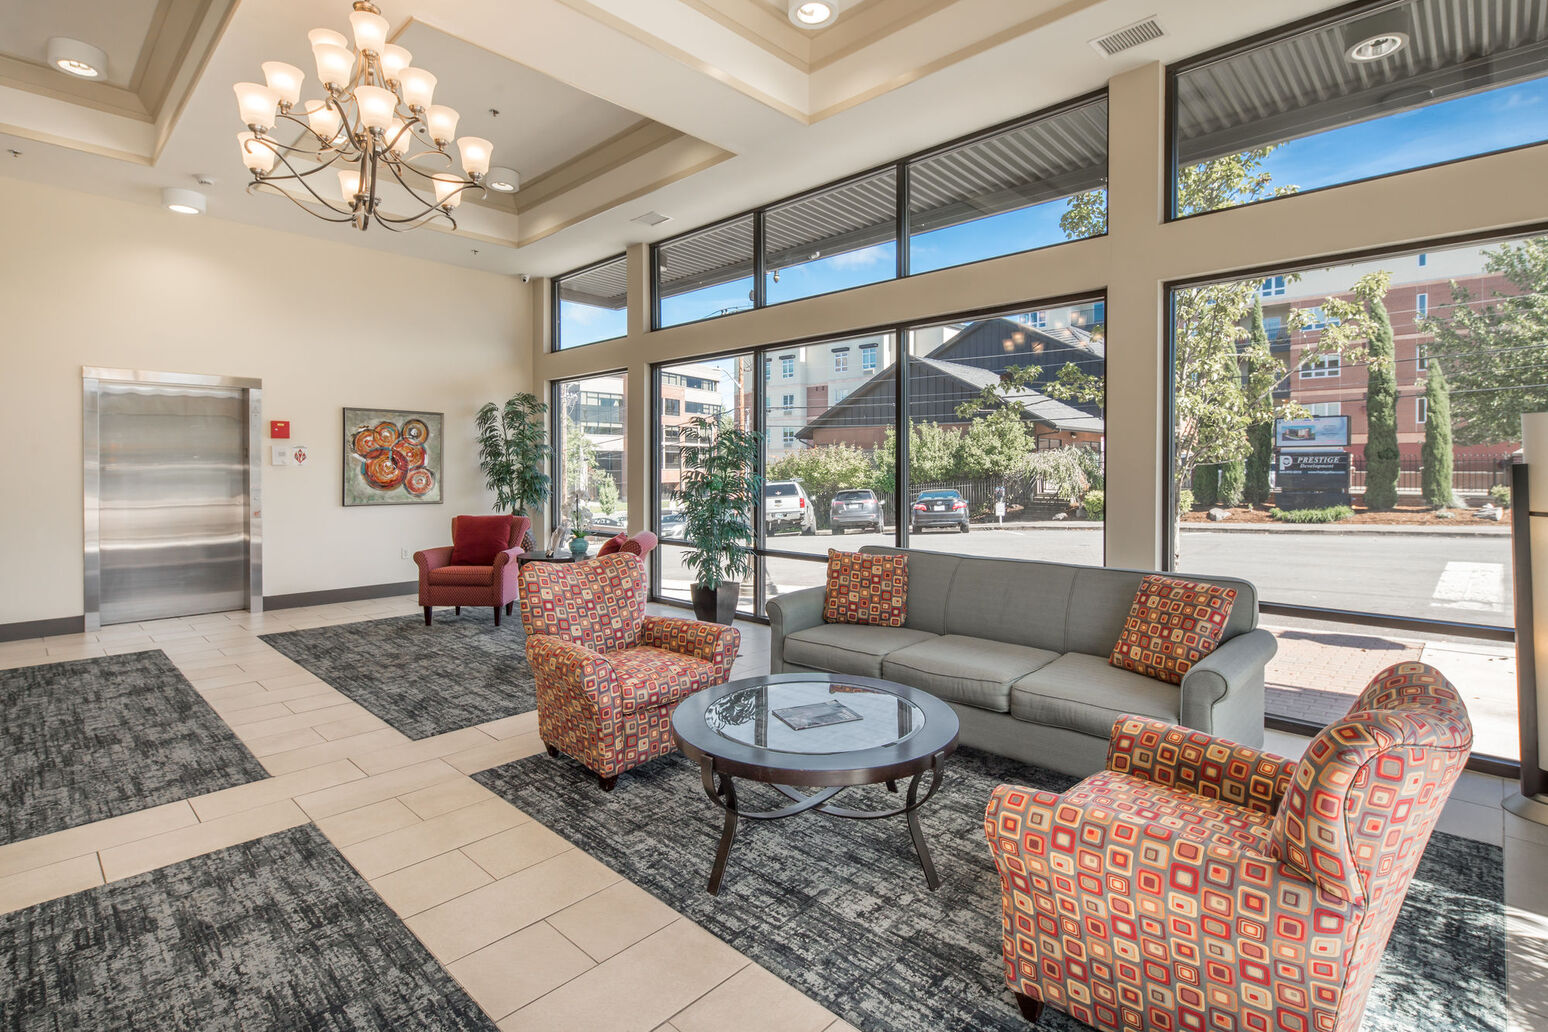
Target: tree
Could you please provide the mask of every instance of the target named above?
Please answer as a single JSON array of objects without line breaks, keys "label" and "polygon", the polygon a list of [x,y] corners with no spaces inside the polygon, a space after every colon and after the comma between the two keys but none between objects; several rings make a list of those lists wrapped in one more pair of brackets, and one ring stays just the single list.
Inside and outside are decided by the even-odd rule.
[{"label": "tree", "polygon": [[1453,457],[1450,391],[1445,374],[1439,362],[1432,359],[1429,364],[1425,386],[1426,409],[1425,436],[1422,454],[1422,492],[1427,503],[1438,508],[1451,506],[1453,493]]},{"label": "tree", "polygon": [[[1248,433],[1250,451],[1244,464],[1242,497],[1250,505],[1266,504],[1271,492],[1271,472],[1274,422],[1271,418],[1251,424]],[[1261,297],[1255,297],[1249,324],[1249,336],[1254,354],[1269,353],[1270,347],[1262,312]]]},{"label": "tree", "polygon": [[1457,443],[1467,445],[1519,440],[1521,414],[1548,409],[1548,237],[1540,236],[1485,252],[1485,270],[1505,277],[1520,293],[1493,292],[1487,301],[1453,282],[1448,317],[1422,320],[1421,329],[1435,337],[1424,349],[1429,358],[1443,360],[1455,410],[1454,430]]},{"label": "tree", "polygon": [[1217,503],[1220,476],[1218,464],[1197,464],[1194,468],[1189,482],[1193,500],[1196,506],[1212,507]]},{"label": "tree", "polygon": [[1332,299],[1323,307],[1326,317],[1332,318],[1347,314],[1337,325],[1330,323],[1323,333],[1324,337],[1363,335],[1365,339],[1367,439],[1364,451],[1366,474],[1364,501],[1367,509],[1373,511],[1389,510],[1396,507],[1400,472],[1400,452],[1397,434],[1397,395],[1393,332],[1384,300],[1391,274],[1383,271],[1363,276],[1354,288],[1355,302]]},{"label": "tree", "polygon": [[714,590],[723,581],[739,582],[751,572],[751,547],[754,537],[751,519],[764,480],[755,471],[763,434],[736,427],[729,419],[713,420],[698,415],[683,425],[681,434],[684,444],[682,477],[672,496],[684,512],[684,537],[695,545],[682,559],[684,565],[695,571],[695,584]]},{"label": "tree", "polygon": [[[1244,497],[1246,482],[1245,458],[1238,458],[1221,465],[1216,504],[1228,507],[1234,507],[1240,505]],[[1251,427],[1249,433],[1249,448],[1251,445]]]},{"label": "tree", "polygon": [[1021,468],[1027,456],[1036,449],[1035,440],[1018,408],[1007,406],[973,419],[959,440],[956,467],[958,475],[971,478],[990,477],[1002,478]]},{"label": "tree", "polygon": [[871,486],[876,477],[876,467],[868,453],[857,447],[843,443],[805,448],[789,453],[767,469],[768,480],[795,480],[801,483],[815,509],[819,525],[827,526],[834,494],[839,490]]},{"label": "tree", "polygon": [[622,499],[615,482],[610,473],[603,471],[598,471],[596,478],[596,506],[599,512],[605,515],[610,515],[619,510]]}]

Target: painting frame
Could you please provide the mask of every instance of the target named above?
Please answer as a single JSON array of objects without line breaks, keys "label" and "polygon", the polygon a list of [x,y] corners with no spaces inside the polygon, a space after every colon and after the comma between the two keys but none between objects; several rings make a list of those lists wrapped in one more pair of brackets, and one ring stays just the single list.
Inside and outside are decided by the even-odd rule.
[{"label": "painting frame", "polygon": [[445,413],[378,407],[343,407],[341,424],[342,462],[341,502],[344,507],[383,505],[435,505],[444,503]]}]

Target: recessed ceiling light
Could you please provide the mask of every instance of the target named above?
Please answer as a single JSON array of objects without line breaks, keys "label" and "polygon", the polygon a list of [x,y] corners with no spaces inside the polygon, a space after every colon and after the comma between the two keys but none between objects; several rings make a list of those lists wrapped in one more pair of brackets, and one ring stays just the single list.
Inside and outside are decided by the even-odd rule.
[{"label": "recessed ceiling light", "polygon": [[490,168],[484,179],[484,183],[488,188],[501,193],[510,193],[515,192],[519,189],[520,181],[519,175],[515,170],[505,167],[498,166]]},{"label": "recessed ceiling light", "polygon": [[206,209],[206,199],[204,195],[196,191],[178,188],[167,188],[162,191],[162,200],[164,207],[175,213],[189,215],[203,215]]},{"label": "recessed ceiling light", "polygon": [[49,40],[47,46],[47,60],[49,65],[62,72],[78,78],[97,79],[105,75],[108,66],[107,55],[101,49],[81,41],[63,37],[54,37]]},{"label": "recessed ceiling light", "polygon": [[834,20],[836,14],[833,4],[822,0],[791,0],[788,9],[789,19],[799,27],[813,29],[825,26]]},{"label": "recessed ceiling light", "polygon": [[1361,40],[1348,48],[1346,55],[1350,60],[1362,63],[1376,61],[1389,56],[1402,49],[1409,42],[1405,33],[1383,33]]},{"label": "recessed ceiling light", "polygon": [[1342,26],[1346,58],[1352,62],[1365,63],[1377,61],[1395,54],[1408,45],[1413,24],[1407,9],[1400,7],[1379,11],[1375,14],[1349,21]]}]

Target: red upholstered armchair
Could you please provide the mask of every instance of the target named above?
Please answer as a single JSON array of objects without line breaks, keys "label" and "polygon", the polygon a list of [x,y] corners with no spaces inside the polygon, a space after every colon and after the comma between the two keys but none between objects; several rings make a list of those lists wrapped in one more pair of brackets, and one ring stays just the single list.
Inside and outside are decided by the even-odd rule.
[{"label": "red upholstered armchair", "polygon": [[552,756],[564,752],[595,772],[604,791],[613,789],[619,773],[675,750],[669,724],[676,705],[689,694],[726,681],[739,648],[740,632],[734,628],[691,620],[647,616],[644,565],[636,554],[618,553],[575,564],[529,563],[520,573],[521,614],[527,634],[526,657],[535,676],[540,735]]},{"label": "red upholstered armchair", "polygon": [[1401,663],[1377,675],[1344,718],[1316,735],[1299,763],[1160,721],[1123,716],[1114,723],[1107,768],[1061,795],[1000,785],[988,805],[985,829],[1001,878],[1005,976],[1027,1018],[1036,1021],[1045,1002],[1100,1030],[1252,1029],[1267,1032],[1356,1032],[1377,967],[1420,857],[1472,744],[1471,726],[1461,696],[1439,672],[1422,663]]},{"label": "red upholstered armchair", "polygon": [[413,556],[419,572],[419,603],[423,608],[426,626],[431,625],[433,606],[454,606],[459,613],[463,605],[493,607],[496,627],[500,626],[501,608],[510,613],[517,595],[519,565],[518,558],[524,552],[521,543],[532,522],[527,516],[457,516],[452,519],[453,545],[418,551]]}]

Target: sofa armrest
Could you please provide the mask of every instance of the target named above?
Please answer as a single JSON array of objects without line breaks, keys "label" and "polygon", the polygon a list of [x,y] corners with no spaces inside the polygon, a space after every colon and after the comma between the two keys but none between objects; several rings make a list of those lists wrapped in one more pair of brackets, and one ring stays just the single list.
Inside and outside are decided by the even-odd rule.
[{"label": "sofa armrest", "polygon": [[775,674],[784,672],[783,646],[786,635],[822,624],[825,601],[825,585],[783,594],[766,602],[766,610],[770,623],[770,673]]},{"label": "sofa armrest", "polygon": [[442,546],[415,552],[413,558],[422,575],[430,571],[450,565],[453,550],[453,546]]},{"label": "sofa armrest", "polygon": [[1180,714],[1181,724],[1257,748],[1263,744],[1264,682],[1266,663],[1277,653],[1277,641],[1267,629],[1255,628],[1221,643],[1214,651],[1190,668],[1181,682]]},{"label": "sofa armrest", "polygon": [[722,681],[726,680],[739,652],[740,631],[734,627],[688,619],[651,616],[646,615],[639,640],[640,646],[653,647],[706,661],[714,665],[717,678]]},{"label": "sofa armrest", "polygon": [[1158,720],[1123,715],[1113,723],[1106,769],[1207,798],[1228,802],[1270,815],[1274,814],[1289,787],[1296,762],[1225,739]]}]

